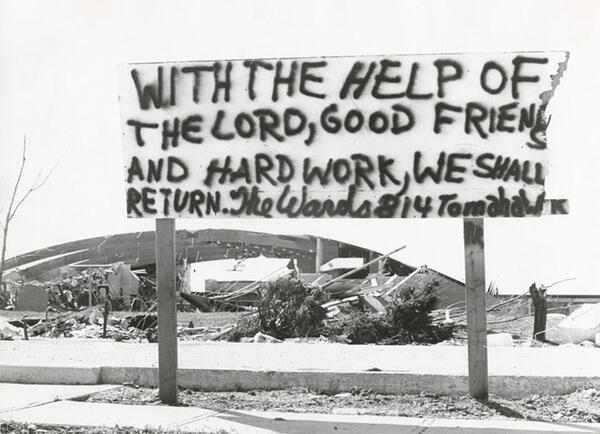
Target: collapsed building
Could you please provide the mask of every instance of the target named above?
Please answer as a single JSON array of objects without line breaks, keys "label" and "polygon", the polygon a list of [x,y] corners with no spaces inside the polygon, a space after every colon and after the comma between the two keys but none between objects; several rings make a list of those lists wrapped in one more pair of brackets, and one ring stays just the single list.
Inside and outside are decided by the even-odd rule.
[{"label": "collapsed building", "polygon": [[[372,296],[388,298],[403,287],[427,285],[435,279],[441,308],[464,302],[464,283],[426,266],[416,267],[389,257],[376,261],[383,253],[337,240],[305,235],[281,235],[229,229],[207,229],[195,231],[178,230],[176,236],[176,256],[178,267],[178,280],[182,293],[215,297],[229,303],[252,305],[254,291],[260,283],[288,275],[294,275],[307,282],[326,286],[333,299],[343,300],[360,294],[373,309],[380,309],[383,302],[374,300]],[[147,231],[103,236],[65,243],[13,257],[6,261],[5,276],[29,286],[86,276],[100,275],[94,286],[114,296],[127,300],[139,296],[148,281],[152,283],[155,275],[155,232]],[[17,310],[25,304],[16,302]],[[38,293],[35,304],[40,305]],[[35,291],[28,289],[24,294]],[[25,303],[30,309],[32,303]]]}]

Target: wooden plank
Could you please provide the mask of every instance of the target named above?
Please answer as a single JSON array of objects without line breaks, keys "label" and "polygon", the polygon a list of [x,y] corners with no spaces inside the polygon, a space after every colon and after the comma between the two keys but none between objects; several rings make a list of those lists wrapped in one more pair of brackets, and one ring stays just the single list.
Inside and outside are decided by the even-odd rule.
[{"label": "wooden plank", "polygon": [[327,282],[320,287],[324,289],[332,284],[337,282],[343,279],[347,278],[356,272],[368,267],[373,263],[384,259],[397,252],[406,248],[406,244],[384,255],[379,256],[375,259],[364,264]]},{"label": "wooden plank", "polygon": [[463,222],[464,234],[465,276],[465,286],[467,318],[468,356],[469,388],[470,395],[478,399],[486,400],[488,396],[487,330],[486,323],[486,304],[484,241],[484,223],[483,218],[464,218]]},{"label": "wooden plank", "polygon": [[[380,261],[378,262],[373,262],[369,268],[369,273],[372,274],[378,273],[383,274],[382,271],[383,266],[385,262],[386,261]],[[373,251],[369,251],[369,261],[373,260],[379,256],[379,254]]]},{"label": "wooden plank", "polygon": [[323,248],[324,246],[323,241],[320,237],[316,237],[316,243],[315,264],[315,273],[319,273],[321,265],[323,265],[323,253],[324,255]]},{"label": "wooden plank", "polygon": [[156,248],[158,311],[158,341],[159,363],[159,398],[164,404],[177,405],[177,370],[178,366],[177,343],[177,323],[176,290],[175,238],[175,219],[169,218],[158,218],[156,222]]}]

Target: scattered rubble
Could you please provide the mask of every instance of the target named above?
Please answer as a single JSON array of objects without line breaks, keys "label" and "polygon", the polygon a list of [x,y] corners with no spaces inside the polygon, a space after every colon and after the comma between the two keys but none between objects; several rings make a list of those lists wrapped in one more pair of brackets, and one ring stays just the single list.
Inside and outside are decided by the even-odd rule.
[{"label": "scattered rubble", "polygon": [[[0,291],[0,307],[19,310],[19,306],[38,306],[43,292],[47,295],[49,308],[44,319],[21,318],[1,327],[0,339],[25,339],[32,337],[108,338],[123,341],[129,340],[156,341],[156,286],[153,275],[144,270],[131,271],[131,266],[121,263],[104,265],[71,265],[71,270],[60,278],[45,282],[5,283]],[[310,336],[324,335],[331,342],[349,342],[347,335],[331,332],[328,325],[345,316],[366,313],[375,316],[385,316],[403,291],[441,282],[438,295],[443,294],[442,307],[430,312],[432,325],[453,328],[453,336],[443,345],[461,345],[466,343],[466,312],[463,290],[456,290],[462,283],[425,266],[399,271],[389,267],[389,256],[401,248],[363,263],[363,258],[335,258],[320,267],[319,273],[304,276],[304,281],[323,291],[327,295],[317,303],[325,310],[324,330]],[[181,273],[178,264],[179,312],[256,312],[257,290],[266,282],[277,276],[300,276],[292,260],[259,256],[255,258],[232,259],[191,263],[183,260]],[[535,340],[531,340],[530,312],[523,308],[529,301],[527,292],[500,303],[493,303],[488,309],[488,346],[545,346],[571,343],[588,347],[600,346],[600,305],[585,305],[567,318],[556,313],[547,313],[548,324]],[[179,338],[185,340],[236,340],[245,335],[244,341],[261,341],[251,329],[241,335],[239,324],[228,324],[223,327],[196,327],[192,325],[178,327]],[[112,310],[140,311],[124,317],[113,317]],[[271,329],[260,329],[276,335]],[[189,292],[200,287],[201,292]]]},{"label": "scattered rubble", "polygon": [[250,338],[243,338],[242,337],[241,342],[252,343],[280,343],[283,341],[274,337],[258,332],[254,337]]},{"label": "scattered rubble", "polygon": [[[179,429],[175,430],[144,428],[122,427],[117,426],[113,427],[99,427],[83,426],[61,425],[46,425],[38,424],[38,425],[9,421],[0,421],[0,434],[192,434],[191,432],[183,431]],[[215,434],[224,434],[224,432],[219,431],[215,431]]]},{"label": "scattered rubble", "polygon": [[[240,410],[288,411],[300,413],[313,412],[318,413],[380,415],[414,417],[479,418],[483,419],[500,418],[547,421],[551,420],[564,423],[581,422],[600,423],[600,392],[596,389],[583,389],[567,395],[534,395],[518,400],[509,400],[492,396],[487,403],[465,395],[454,395],[448,396],[426,393],[415,395],[404,394],[398,395],[386,395],[376,394],[367,389],[355,389],[350,392],[333,395],[323,394],[300,388],[296,389],[264,391],[256,390],[245,392],[202,392],[183,388],[178,395],[180,405],[219,409]],[[157,389],[137,387],[123,387],[93,395],[88,401],[140,405],[161,405]]]},{"label": "scattered rubble", "polygon": [[[122,317],[118,317],[111,314],[105,315],[102,309],[97,306],[76,311],[56,312],[48,311],[45,318],[26,318],[10,320],[0,317],[0,340],[24,339],[26,332],[28,337],[56,338],[105,338],[119,341],[157,342],[157,316],[156,312],[134,313]],[[232,323],[221,326],[201,327],[195,327],[178,326],[178,336],[180,340],[200,340],[209,341],[226,340],[235,327]]]},{"label": "scattered rubble", "polygon": [[0,340],[12,340],[15,338],[23,338],[23,330],[13,325],[7,320],[3,318],[0,318]]}]

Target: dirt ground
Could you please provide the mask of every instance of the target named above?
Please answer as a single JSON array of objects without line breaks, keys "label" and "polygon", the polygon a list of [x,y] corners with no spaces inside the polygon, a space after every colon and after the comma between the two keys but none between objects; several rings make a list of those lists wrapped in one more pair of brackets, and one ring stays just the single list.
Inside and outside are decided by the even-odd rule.
[{"label": "dirt ground", "polygon": [[[186,389],[181,389],[179,395],[180,406],[193,406],[214,409],[280,411],[285,412],[375,415],[418,417],[465,418],[487,419],[498,418],[561,422],[600,422],[600,390],[589,389],[562,396],[545,396],[535,395],[519,400],[509,400],[493,397],[487,402],[480,402],[468,396],[441,396],[432,394],[406,395],[385,395],[375,394],[368,390],[357,390],[350,393],[331,395],[317,393],[304,389],[272,391],[226,392],[203,392]],[[100,393],[89,398],[91,402],[104,402],[137,405],[160,405],[157,389],[131,386],[124,387]]]},{"label": "dirt ground", "polygon": [[[107,428],[93,427],[52,426],[35,425],[11,422],[6,422],[0,421],[0,433],[3,434],[186,434],[186,432],[179,430],[175,431],[148,429],[141,429],[122,427]],[[205,432],[205,434],[227,434],[230,432],[223,430],[212,432]]]}]

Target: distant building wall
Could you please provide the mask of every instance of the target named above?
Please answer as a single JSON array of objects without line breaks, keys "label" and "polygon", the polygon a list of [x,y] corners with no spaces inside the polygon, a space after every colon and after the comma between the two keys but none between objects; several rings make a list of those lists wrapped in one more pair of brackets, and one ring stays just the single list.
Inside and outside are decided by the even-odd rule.
[{"label": "distant building wall", "polygon": [[19,290],[16,302],[15,310],[20,311],[24,311],[45,312],[48,306],[48,295],[44,287],[36,285],[23,284]]}]

